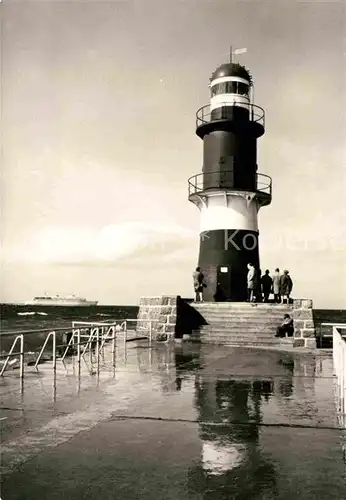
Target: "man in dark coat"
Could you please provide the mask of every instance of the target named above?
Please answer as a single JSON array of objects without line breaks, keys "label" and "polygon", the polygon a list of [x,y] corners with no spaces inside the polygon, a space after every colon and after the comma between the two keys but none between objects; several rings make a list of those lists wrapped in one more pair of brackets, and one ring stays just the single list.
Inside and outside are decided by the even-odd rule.
[{"label": "man in dark coat", "polygon": [[288,270],[284,270],[284,272],[280,279],[280,292],[282,299],[282,303],[285,303],[285,296],[287,300],[287,305],[289,302],[289,300],[291,292],[293,287],[293,283]]},{"label": "man in dark coat", "polygon": [[273,282],[273,281],[269,274],[270,270],[266,270],[264,275],[261,278],[262,289],[264,298],[264,302],[268,302],[269,300],[269,296],[272,290]]},{"label": "man in dark coat", "polygon": [[261,277],[261,269],[255,267],[254,284],[254,289],[255,301],[258,302],[262,302],[262,296]]},{"label": "man in dark coat", "polygon": [[195,294],[195,300],[196,302],[203,301],[203,290],[206,285],[205,286],[204,280],[204,276],[202,272],[201,271],[200,267],[197,267],[195,271],[193,273],[193,283]]}]

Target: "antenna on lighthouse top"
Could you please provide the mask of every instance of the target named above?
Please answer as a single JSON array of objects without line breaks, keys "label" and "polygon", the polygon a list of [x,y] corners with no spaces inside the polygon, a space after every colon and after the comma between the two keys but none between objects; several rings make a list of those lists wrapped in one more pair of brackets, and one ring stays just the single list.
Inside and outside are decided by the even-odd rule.
[{"label": "antenna on lighthouse top", "polygon": [[230,63],[234,62],[233,61],[233,55],[238,55],[243,54],[247,52],[247,48],[243,48],[232,50],[232,46],[230,46]]}]

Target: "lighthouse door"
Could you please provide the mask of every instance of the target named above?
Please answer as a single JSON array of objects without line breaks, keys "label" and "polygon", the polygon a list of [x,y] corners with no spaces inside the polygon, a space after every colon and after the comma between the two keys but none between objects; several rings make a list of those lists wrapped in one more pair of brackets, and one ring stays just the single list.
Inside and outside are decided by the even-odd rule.
[{"label": "lighthouse door", "polygon": [[[220,299],[226,301],[229,299],[230,295],[230,270],[231,272],[230,266],[218,266],[217,271],[217,284],[219,284],[220,294],[221,295]],[[223,294],[223,299],[222,297]]]}]

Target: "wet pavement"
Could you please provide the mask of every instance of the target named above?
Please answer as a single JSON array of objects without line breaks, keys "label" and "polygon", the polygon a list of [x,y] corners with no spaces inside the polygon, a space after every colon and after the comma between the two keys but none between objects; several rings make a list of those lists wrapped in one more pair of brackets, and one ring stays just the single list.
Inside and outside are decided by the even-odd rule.
[{"label": "wet pavement", "polygon": [[146,342],[130,342],[125,350],[121,341],[117,347],[114,364],[110,346],[106,348],[98,373],[94,357],[92,365],[88,355],[82,363],[80,377],[76,360],[69,360],[65,369],[59,361],[55,381],[50,363],[41,365],[38,373],[28,366],[22,389],[17,371],[9,372],[0,380],[2,441],[2,500],[19,499],[118,499],[263,499],[346,499],[345,466],[343,451],[345,433],[337,417],[333,386],[332,357],[326,353],[313,354],[182,344],[173,346],[159,345],[149,348]]}]

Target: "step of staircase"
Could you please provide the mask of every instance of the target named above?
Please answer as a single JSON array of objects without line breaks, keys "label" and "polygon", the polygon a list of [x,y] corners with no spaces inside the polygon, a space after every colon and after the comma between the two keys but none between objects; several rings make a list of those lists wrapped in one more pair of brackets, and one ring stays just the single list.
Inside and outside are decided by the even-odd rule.
[{"label": "step of staircase", "polygon": [[242,310],[231,309],[227,310],[207,309],[197,309],[199,313],[203,316],[207,315],[212,316],[225,317],[236,316],[240,316],[252,317],[258,315],[265,317],[269,316],[278,317],[282,317],[285,313],[292,314],[292,310],[286,308],[279,311],[263,309],[264,310],[250,310],[246,309]]},{"label": "step of staircase", "polygon": [[238,302],[192,302],[188,305],[197,309],[209,309],[207,308],[216,309],[271,309],[275,310],[286,309],[292,309],[293,307],[292,305],[282,304],[260,303]]},{"label": "step of staircase", "polygon": [[209,334],[210,333],[202,335],[201,337],[196,336],[192,335],[192,340],[197,340],[202,343],[215,344],[225,345],[244,346],[272,346],[293,345],[293,338],[286,338],[280,339],[273,336],[265,336],[253,335],[245,336],[241,334],[239,335],[218,335],[217,333]]},{"label": "step of staircase", "polygon": [[202,325],[200,328],[201,331],[212,329],[216,329],[216,330],[233,332],[250,331],[257,332],[262,331],[266,331],[270,330],[270,332],[275,331],[278,325],[276,322],[275,324],[271,323],[263,324],[254,322],[250,323],[230,322],[224,323],[220,323],[214,322],[216,323],[211,323],[206,325]]},{"label": "step of staircase", "polygon": [[208,323],[218,323],[223,324],[238,323],[243,324],[247,323],[266,324],[270,323],[272,324],[277,323],[275,324],[280,324],[284,316],[264,316],[254,315],[250,317],[248,316],[235,315],[227,317],[214,315],[216,316],[207,315],[203,315],[204,320]]},{"label": "step of staircase", "polygon": [[276,327],[269,326],[260,328],[258,327],[247,328],[246,326],[241,328],[237,327],[232,328],[228,327],[225,327],[217,325],[206,325],[199,328],[198,331],[203,334],[210,333],[215,333],[227,335],[233,334],[236,335],[244,334],[245,335],[272,335],[276,333]]},{"label": "step of staircase", "polygon": [[264,339],[270,339],[275,338],[276,330],[270,331],[266,330],[260,331],[259,330],[255,331],[245,331],[247,330],[240,331],[222,330],[214,328],[214,329],[195,330],[193,334],[197,336],[199,335],[204,337],[209,336],[217,336],[227,338],[233,337],[235,338]]},{"label": "step of staircase", "polygon": [[224,342],[209,342],[217,345],[217,344],[221,345],[239,347],[276,347],[289,346],[293,346],[293,342],[285,343],[278,341],[274,343],[266,342],[268,341],[254,342],[248,342],[226,341]]}]

